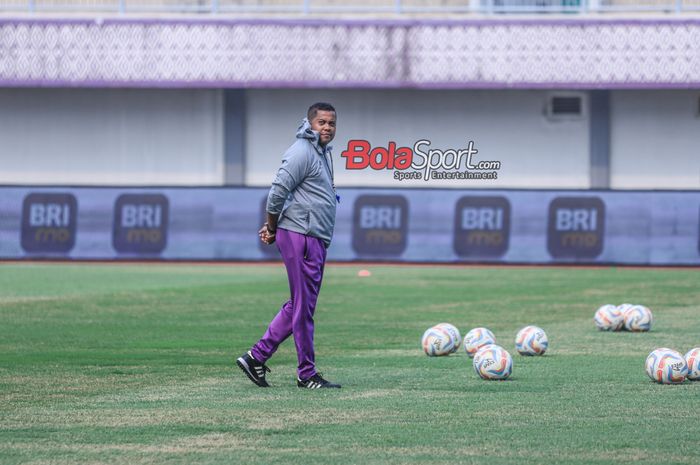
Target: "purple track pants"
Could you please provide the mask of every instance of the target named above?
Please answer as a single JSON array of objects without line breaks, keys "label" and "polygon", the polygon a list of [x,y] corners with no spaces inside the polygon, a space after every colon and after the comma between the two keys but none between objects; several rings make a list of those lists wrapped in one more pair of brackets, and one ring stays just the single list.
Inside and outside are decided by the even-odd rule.
[{"label": "purple track pants", "polygon": [[276,235],[276,242],[281,254],[287,271],[291,297],[281,308],[268,327],[264,335],[253,347],[251,351],[254,358],[263,364],[275,353],[281,343],[293,334],[298,358],[298,366],[297,370],[299,378],[305,380],[316,374],[314,350],[314,322],[313,317],[322,280],[326,255],[326,247],[321,239],[278,228]]}]

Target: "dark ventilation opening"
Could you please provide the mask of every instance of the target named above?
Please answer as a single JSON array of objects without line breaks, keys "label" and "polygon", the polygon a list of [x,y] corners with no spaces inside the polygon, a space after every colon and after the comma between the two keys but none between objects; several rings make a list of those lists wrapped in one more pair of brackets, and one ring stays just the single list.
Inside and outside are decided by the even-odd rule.
[{"label": "dark ventilation opening", "polygon": [[582,101],[581,97],[575,96],[553,96],[550,103],[551,113],[552,116],[580,116],[582,113]]}]

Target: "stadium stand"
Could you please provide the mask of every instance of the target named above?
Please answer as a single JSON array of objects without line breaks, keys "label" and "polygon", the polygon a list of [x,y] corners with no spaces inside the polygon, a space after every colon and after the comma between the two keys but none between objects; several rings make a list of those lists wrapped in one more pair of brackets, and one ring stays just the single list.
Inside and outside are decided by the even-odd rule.
[{"label": "stadium stand", "polygon": [[378,0],[354,0],[349,2],[338,0],[132,0],[2,0],[0,4],[0,12],[46,12],[77,13],[86,12],[131,13],[204,13],[208,14],[245,13],[261,13],[317,14],[330,13],[367,14],[447,14],[460,12],[468,13],[568,13],[613,12],[661,12],[676,13],[700,11],[700,0]]}]

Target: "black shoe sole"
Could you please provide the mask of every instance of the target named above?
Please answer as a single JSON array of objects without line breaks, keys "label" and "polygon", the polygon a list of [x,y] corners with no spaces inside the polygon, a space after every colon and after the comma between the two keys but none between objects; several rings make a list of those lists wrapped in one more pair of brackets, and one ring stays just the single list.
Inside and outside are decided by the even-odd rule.
[{"label": "black shoe sole", "polygon": [[313,390],[318,389],[339,389],[342,387],[339,385],[334,385],[330,386],[321,386],[318,388],[310,388],[306,386],[297,386],[298,388],[305,389],[309,389]]},{"label": "black shoe sole", "polygon": [[236,362],[238,366],[247,376],[253,383],[260,387],[270,387],[268,383],[264,380],[260,380],[255,377],[250,371],[250,369],[246,362],[242,358],[238,358]]},{"label": "black shoe sole", "polygon": [[297,383],[297,387],[299,388],[306,389],[340,389],[341,385],[330,383],[329,383],[325,385],[320,385],[316,387],[309,387],[309,386],[298,381]]}]

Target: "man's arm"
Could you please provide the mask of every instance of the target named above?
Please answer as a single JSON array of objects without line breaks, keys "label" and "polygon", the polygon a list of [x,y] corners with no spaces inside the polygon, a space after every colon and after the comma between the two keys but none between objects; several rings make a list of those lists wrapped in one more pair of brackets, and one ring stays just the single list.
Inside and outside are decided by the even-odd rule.
[{"label": "man's arm", "polygon": [[275,242],[276,233],[279,214],[274,214],[267,212],[267,220],[258,232],[262,242],[269,245]]},{"label": "man's arm", "polygon": [[293,191],[302,181],[306,177],[309,166],[309,162],[306,151],[297,147],[295,151],[291,151],[286,154],[271,187],[266,207],[267,215],[267,220],[260,229],[258,233],[262,241],[268,245],[274,243],[279,217],[289,193]]},{"label": "man's arm", "polygon": [[268,212],[267,215],[267,223],[268,229],[270,232],[274,234],[276,232],[279,215],[277,214],[273,214]]}]

